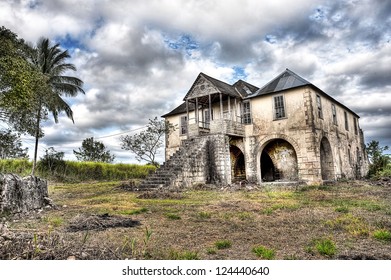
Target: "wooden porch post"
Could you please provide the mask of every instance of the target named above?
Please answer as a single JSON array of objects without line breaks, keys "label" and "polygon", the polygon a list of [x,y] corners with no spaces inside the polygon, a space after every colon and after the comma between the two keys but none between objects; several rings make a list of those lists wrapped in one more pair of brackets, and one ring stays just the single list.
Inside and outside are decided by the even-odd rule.
[{"label": "wooden porch post", "polygon": [[232,119],[231,111],[230,100],[230,96],[228,96],[228,111],[229,119],[233,120]]},{"label": "wooden porch post", "polygon": [[186,100],[186,104],[187,120],[187,136],[189,139],[189,103],[187,98]]},{"label": "wooden porch post", "polygon": [[199,124],[199,118],[198,103],[198,97],[196,97],[196,101],[195,108],[196,106],[195,111],[195,120],[198,127]]},{"label": "wooden porch post", "polygon": [[211,96],[209,93],[209,120],[211,123],[212,119],[212,109],[211,100]]},{"label": "wooden porch post", "polygon": [[222,121],[223,117],[223,108],[222,97],[222,93],[219,94],[220,98],[220,118]]},{"label": "wooden porch post", "polygon": [[236,123],[237,121],[237,98],[235,98],[234,106],[235,104],[234,109],[235,107],[234,111],[235,109],[234,120]]}]

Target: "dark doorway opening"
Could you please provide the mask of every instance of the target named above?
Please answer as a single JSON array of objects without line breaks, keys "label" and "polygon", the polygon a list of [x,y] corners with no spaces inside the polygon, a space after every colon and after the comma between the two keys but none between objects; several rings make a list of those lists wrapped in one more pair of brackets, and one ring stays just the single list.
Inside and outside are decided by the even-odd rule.
[{"label": "dark doorway opening", "polygon": [[269,142],[262,151],[260,160],[261,172],[261,179],[266,182],[279,180],[280,181],[298,181],[298,169],[297,156],[294,147],[290,143],[285,140],[281,139],[274,139]]},{"label": "dark doorway opening", "polygon": [[268,182],[273,181],[278,179],[280,178],[276,178],[277,176],[275,167],[269,155],[264,151],[263,150],[261,157],[261,171],[262,181]]},{"label": "dark doorway opening", "polygon": [[230,146],[231,166],[231,172],[233,180],[234,181],[246,180],[245,164],[245,160],[244,155],[241,150],[237,147],[233,145]]},{"label": "dark doorway opening", "polygon": [[330,143],[326,137],[323,137],[320,144],[320,156],[321,170],[322,180],[334,180],[335,178],[334,166],[333,161],[333,155]]}]

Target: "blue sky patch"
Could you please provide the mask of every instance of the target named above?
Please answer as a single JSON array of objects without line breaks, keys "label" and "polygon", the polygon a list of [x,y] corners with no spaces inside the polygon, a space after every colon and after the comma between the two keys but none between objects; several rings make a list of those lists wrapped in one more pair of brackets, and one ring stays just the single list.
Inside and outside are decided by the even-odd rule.
[{"label": "blue sky patch", "polygon": [[248,75],[245,73],[245,69],[242,67],[238,66],[234,66],[233,69],[235,71],[233,76],[235,80],[236,81],[242,79],[240,80],[244,80],[246,79]]},{"label": "blue sky patch", "polygon": [[166,45],[171,49],[181,51],[181,50],[186,51],[187,55],[191,56],[192,51],[199,49],[199,43],[195,40],[189,35],[184,34],[179,36],[176,40],[170,40],[168,37],[165,41]]},{"label": "blue sky patch", "polygon": [[77,48],[82,49],[86,49],[86,48],[81,41],[74,37],[72,37],[68,34],[64,37],[57,37],[55,40],[56,43],[59,42],[62,49],[67,49],[70,53],[74,52],[72,51]]}]

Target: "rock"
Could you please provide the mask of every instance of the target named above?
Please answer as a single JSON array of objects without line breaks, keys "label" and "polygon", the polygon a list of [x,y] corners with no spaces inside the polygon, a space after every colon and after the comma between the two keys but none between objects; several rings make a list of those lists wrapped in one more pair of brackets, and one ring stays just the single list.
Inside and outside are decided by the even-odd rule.
[{"label": "rock", "polygon": [[27,212],[44,207],[47,203],[44,198],[49,196],[48,195],[47,181],[34,176],[28,176],[22,179],[20,176],[12,174],[0,174],[0,212],[16,213]]},{"label": "rock", "polygon": [[4,240],[11,240],[15,238],[15,234],[9,231],[7,225],[5,224],[0,224],[0,237]]},{"label": "rock", "polygon": [[76,257],[74,256],[70,256],[66,259],[69,260],[76,260]]}]

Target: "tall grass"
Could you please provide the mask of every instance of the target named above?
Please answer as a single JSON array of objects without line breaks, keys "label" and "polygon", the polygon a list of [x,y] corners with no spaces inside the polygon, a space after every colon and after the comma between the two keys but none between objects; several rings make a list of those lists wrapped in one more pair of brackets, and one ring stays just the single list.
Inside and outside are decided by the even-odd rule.
[{"label": "tall grass", "polygon": [[17,174],[21,176],[26,176],[30,174],[31,174],[32,166],[32,162],[31,162],[26,159],[3,159],[1,160],[0,161],[0,173],[13,173]]},{"label": "tall grass", "polygon": [[[50,168],[41,164],[38,162],[37,176],[52,180],[63,182],[64,181],[75,181],[102,180],[118,180],[139,179],[143,179],[150,173],[155,171],[156,167],[149,165],[127,164],[119,163],[121,164],[114,164],[94,162],[86,162],[64,161],[62,163]],[[23,176],[29,175],[31,173],[32,163],[27,160],[17,160],[0,160],[0,173],[14,173]]]}]

